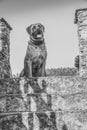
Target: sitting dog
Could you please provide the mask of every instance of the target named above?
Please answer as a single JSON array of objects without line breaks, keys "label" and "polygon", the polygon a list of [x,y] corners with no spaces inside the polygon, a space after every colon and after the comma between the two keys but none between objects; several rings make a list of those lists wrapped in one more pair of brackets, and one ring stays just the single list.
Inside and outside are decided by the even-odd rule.
[{"label": "sitting dog", "polygon": [[28,29],[26,29],[28,33],[30,36],[30,42],[29,40],[28,45],[25,58],[24,61],[24,68],[20,75],[22,78],[22,76],[29,77],[37,77],[44,76],[46,75],[45,70],[46,61],[47,55],[47,51],[45,46],[44,37],[44,26],[42,24],[36,23],[38,24],[33,24],[28,27],[26,28]]}]

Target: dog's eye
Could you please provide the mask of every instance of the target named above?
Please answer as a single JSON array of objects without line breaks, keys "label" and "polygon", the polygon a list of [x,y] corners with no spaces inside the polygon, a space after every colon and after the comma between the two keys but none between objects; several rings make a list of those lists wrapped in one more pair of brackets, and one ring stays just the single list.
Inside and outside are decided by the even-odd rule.
[{"label": "dog's eye", "polygon": [[41,25],[38,25],[39,28],[41,28]]}]

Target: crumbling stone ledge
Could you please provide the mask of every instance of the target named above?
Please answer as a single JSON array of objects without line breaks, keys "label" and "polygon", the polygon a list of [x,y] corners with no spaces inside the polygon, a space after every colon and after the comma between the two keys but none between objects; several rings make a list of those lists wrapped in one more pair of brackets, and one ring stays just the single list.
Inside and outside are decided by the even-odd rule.
[{"label": "crumbling stone ledge", "polygon": [[[25,79],[27,78],[19,78],[1,79],[0,82],[0,129],[3,130],[12,129],[27,130],[42,130],[50,128],[50,130],[61,130],[64,128],[62,127],[67,127],[67,130],[72,128],[72,130],[79,130],[80,127],[81,129],[82,130],[87,129],[87,83],[87,79],[84,79],[78,76],[62,76],[56,77],[58,76],[54,76],[52,77],[44,77]],[[45,123],[46,125],[43,124]]]}]

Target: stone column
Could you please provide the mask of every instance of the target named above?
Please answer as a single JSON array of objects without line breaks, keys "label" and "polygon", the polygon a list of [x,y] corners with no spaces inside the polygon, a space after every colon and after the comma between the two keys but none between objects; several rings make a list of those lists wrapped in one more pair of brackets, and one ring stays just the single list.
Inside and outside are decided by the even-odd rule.
[{"label": "stone column", "polygon": [[0,18],[0,78],[10,78],[12,74],[11,72],[10,61],[10,32],[12,29],[8,23],[2,18]]},{"label": "stone column", "polygon": [[76,9],[75,16],[75,25],[76,23],[78,27],[78,31],[79,43],[79,73],[80,77],[85,78],[87,78],[87,9],[78,9],[77,11]]}]

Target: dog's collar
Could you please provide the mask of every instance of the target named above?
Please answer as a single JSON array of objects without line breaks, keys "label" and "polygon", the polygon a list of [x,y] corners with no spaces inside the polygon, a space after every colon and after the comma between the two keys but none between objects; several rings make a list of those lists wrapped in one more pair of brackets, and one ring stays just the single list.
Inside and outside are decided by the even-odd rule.
[{"label": "dog's collar", "polygon": [[41,44],[44,42],[44,38],[43,38],[40,40],[36,40],[32,38],[30,38],[30,42],[36,44],[34,45]]}]

